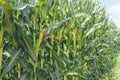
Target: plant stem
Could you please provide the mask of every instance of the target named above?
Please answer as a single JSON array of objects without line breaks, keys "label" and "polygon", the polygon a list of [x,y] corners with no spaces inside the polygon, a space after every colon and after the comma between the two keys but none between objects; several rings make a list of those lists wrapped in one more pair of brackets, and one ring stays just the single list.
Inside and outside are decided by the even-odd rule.
[{"label": "plant stem", "polygon": [[[33,32],[33,43],[35,50],[35,55],[38,59],[39,46],[38,45],[38,49],[36,49],[36,32]],[[34,8],[33,11],[34,16],[33,21],[33,29],[36,30],[36,22],[38,10],[37,8]],[[34,69],[34,80],[37,80],[36,70],[38,63],[39,62],[35,62]]]},{"label": "plant stem", "polygon": [[[36,80],[37,79],[36,74],[37,62],[35,62],[34,69],[34,80]],[[34,48],[36,44],[35,45],[36,39],[36,34],[37,33],[33,32],[33,42]],[[33,26],[34,31],[36,28],[35,24],[36,24],[35,20],[34,19]],[[38,52],[36,52],[35,55],[38,59]]]},{"label": "plant stem", "polygon": [[18,80],[20,80],[20,63],[18,63]]},{"label": "plant stem", "polygon": [[41,57],[42,55],[41,62],[41,68],[43,68],[44,62],[44,47],[41,51]]},{"label": "plant stem", "polygon": [[[1,73],[2,65],[2,59],[3,47],[3,30],[2,23],[0,23],[0,35],[1,33],[0,38],[0,74],[3,74]],[[0,80],[2,80],[2,76],[0,76]]]},{"label": "plant stem", "polygon": [[37,80],[36,74],[37,62],[35,62],[34,67],[34,80]]}]

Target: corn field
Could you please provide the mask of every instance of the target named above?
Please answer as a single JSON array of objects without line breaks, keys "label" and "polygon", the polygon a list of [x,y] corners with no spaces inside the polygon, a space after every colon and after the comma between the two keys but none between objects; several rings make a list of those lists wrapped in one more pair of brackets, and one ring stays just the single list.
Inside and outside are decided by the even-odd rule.
[{"label": "corn field", "polygon": [[99,1],[93,0],[39,0],[41,1],[35,0],[0,0],[0,80],[113,80],[112,77],[111,70],[114,66],[115,62],[115,58],[119,52],[120,48],[119,49],[120,41],[120,32],[117,28],[114,22],[110,21],[105,9]]}]

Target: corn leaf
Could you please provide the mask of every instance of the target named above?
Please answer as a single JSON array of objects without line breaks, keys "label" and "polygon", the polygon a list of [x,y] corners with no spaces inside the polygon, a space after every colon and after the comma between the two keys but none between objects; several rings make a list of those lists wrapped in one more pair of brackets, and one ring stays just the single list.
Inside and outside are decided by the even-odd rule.
[{"label": "corn leaf", "polygon": [[11,70],[14,65],[14,63],[16,60],[16,59],[20,53],[21,53],[22,49],[20,49],[12,56],[11,57],[11,61],[10,59],[9,63],[4,70],[2,75],[4,75]]}]

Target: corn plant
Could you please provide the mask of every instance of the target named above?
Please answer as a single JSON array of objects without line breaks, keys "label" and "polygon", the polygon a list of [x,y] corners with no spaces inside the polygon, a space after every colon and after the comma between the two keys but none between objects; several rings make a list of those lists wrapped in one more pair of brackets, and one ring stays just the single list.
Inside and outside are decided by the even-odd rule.
[{"label": "corn plant", "polygon": [[119,32],[116,28],[116,25],[112,22],[111,22],[106,14],[105,10],[98,1],[92,0],[39,0],[41,1],[33,0],[0,0],[0,79],[3,80],[60,80],[91,80],[110,79],[109,75],[110,71],[114,65],[114,58],[119,50]]}]

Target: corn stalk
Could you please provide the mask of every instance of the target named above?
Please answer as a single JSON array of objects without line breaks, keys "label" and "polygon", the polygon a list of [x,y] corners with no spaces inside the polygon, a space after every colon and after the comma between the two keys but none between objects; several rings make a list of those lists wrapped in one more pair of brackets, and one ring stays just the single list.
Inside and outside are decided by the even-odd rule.
[{"label": "corn stalk", "polygon": [[[3,47],[3,31],[2,22],[0,22],[0,35],[1,33],[0,38],[0,74],[3,74],[1,73],[2,65],[2,59]],[[2,77],[0,75],[0,79],[2,80]]]}]

